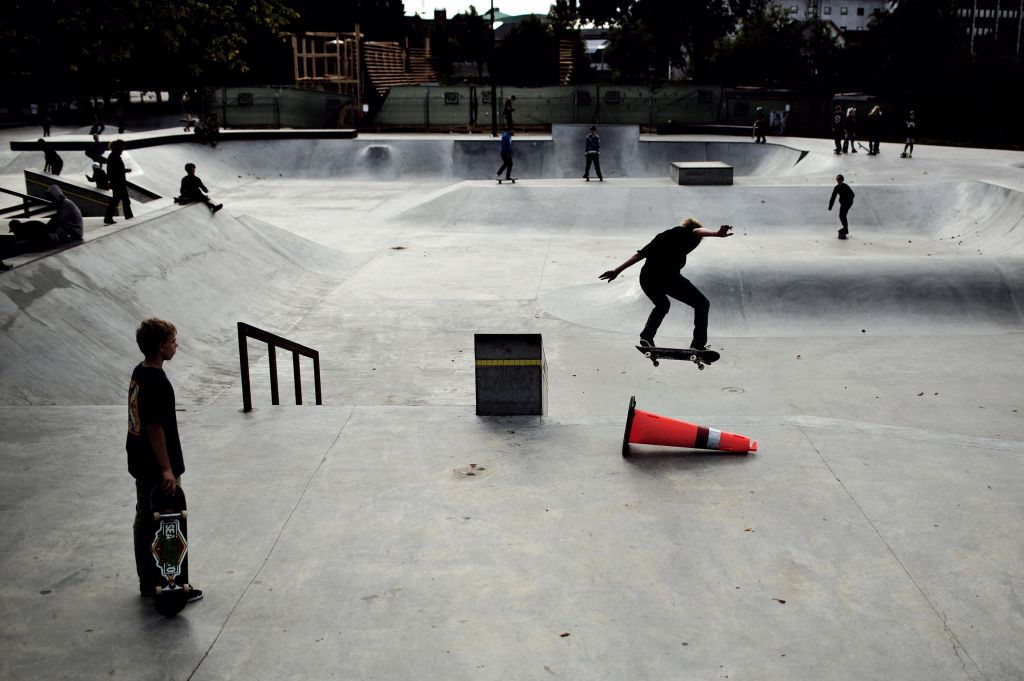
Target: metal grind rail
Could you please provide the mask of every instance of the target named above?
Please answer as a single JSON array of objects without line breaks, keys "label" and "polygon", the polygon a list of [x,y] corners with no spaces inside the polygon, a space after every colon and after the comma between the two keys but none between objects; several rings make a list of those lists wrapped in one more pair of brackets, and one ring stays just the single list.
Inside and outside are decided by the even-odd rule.
[{"label": "metal grind rail", "polygon": [[315,350],[242,322],[237,322],[243,403],[243,412],[252,412],[252,406],[247,339],[250,338],[268,344],[268,353],[272,405],[280,405],[278,381],[276,351],[279,347],[292,353],[296,405],[303,404],[300,371],[300,355],[312,358],[314,365],[314,379],[315,401],[316,405],[322,405],[322,400],[319,353]]}]

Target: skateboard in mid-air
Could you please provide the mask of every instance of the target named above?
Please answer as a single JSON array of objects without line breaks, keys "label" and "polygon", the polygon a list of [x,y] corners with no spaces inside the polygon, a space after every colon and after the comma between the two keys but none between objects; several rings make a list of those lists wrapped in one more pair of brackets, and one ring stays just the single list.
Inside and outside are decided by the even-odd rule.
[{"label": "skateboard in mid-air", "polygon": [[651,360],[654,366],[658,368],[660,359],[687,360],[697,365],[698,369],[703,370],[705,366],[713,363],[722,357],[717,351],[688,348],[684,349],[649,346],[634,346],[646,357]]},{"label": "skateboard in mid-air", "polygon": [[519,178],[496,178],[498,183],[498,184],[502,184],[504,182],[508,181],[514,184],[517,180]]},{"label": "skateboard in mid-air", "polygon": [[157,485],[151,494],[150,503],[156,527],[151,552],[154,560],[153,579],[155,586],[154,604],[158,613],[167,616],[177,615],[185,607],[191,587],[188,582],[187,508],[184,492],[178,487],[173,495],[167,494]]}]

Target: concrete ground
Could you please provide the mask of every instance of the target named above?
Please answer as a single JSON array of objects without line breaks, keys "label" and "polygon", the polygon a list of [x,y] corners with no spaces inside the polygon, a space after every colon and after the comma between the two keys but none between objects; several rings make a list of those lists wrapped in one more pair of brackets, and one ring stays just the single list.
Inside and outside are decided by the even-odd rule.
[{"label": "concrete ground", "polygon": [[[605,163],[606,183],[582,182],[557,135],[518,138],[523,181],[511,186],[461,176],[485,163],[446,136],[362,136],[357,140],[157,146],[130,152],[136,180],[170,197],[188,159],[225,207],[219,215],[161,200],[111,229],[90,223],[85,244],[41,257],[24,257],[0,277],[0,562],[0,679],[660,679],[843,680],[1024,679],[1024,538],[1024,404],[1022,351],[1024,258],[1024,153],[918,146],[911,160],[887,143],[880,157],[832,155],[830,140],[780,138],[758,147],[726,138],[640,138],[628,164]],[[130,542],[134,495],[124,455],[126,383],[137,357],[133,327],[152,314],[177,323],[181,350],[166,368],[176,389],[190,498],[190,576],[207,596],[172,620],[161,617],[138,595]],[[735,237],[701,243],[684,271],[712,300],[710,342],[723,359],[705,370],[668,360],[656,368],[632,347],[650,307],[631,268],[610,285],[596,278],[687,215],[737,228]],[[542,417],[475,416],[474,333],[543,333],[548,376],[548,413]],[[255,411],[242,415],[235,323],[241,320],[320,350],[324,406],[270,406],[266,350],[250,341]],[[640,409],[750,436],[759,452],[741,456],[646,446],[620,456],[627,404],[634,394]],[[705,153],[746,168],[733,187],[679,187],[654,174],[666,154],[685,161]],[[825,209],[838,171],[857,192],[848,242],[836,240],[837,217]],[[20,189],[22,168],[39,166],[40,153],[0,153],[0,186]],[[687,344],[691,311],[676,303],[657,337],[660,345]],[[284,403],[292,392],[288,356],[278,353]],[[303,365],[303,391],[311,402],[312,369]],[[86,164],[67,152],[65,176]]]}]

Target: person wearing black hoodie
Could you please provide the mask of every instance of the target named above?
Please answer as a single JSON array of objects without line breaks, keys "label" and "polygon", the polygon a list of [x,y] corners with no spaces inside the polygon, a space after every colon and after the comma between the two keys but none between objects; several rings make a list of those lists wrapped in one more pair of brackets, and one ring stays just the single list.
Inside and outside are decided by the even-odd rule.
[{"label": "person wearing black hoodie", "polygon": [[119,139],[111,143],[110,154],[107,159],[107,173],[112,192],[112,198],[108,204],[104,219],[104,224],[115,224],[114,216],[119,203],[122,205],[124,219],[132,219],[133,215],[131,207],[131,203],[127,188],[126,172],[131,172],[125,167],[122,156],[126,143]]},{"label": "person wearing black hoodie", "polygon": [[60,175],[63,165],[63,161],[59,154],[50,146],[47,143],[44,139],[40,138],[38,142],[44,154],[44,172],[56,175]]},{"label": "person wearing black hoodie", "polygon": [[27,221],[11,220],[9,224],[10,234],[0,236],[0,259],[11,257],[25,253],[52,249],[62,244],[82,240],[84,233],[84,224],[82,215],[78,207],[64,195],[60,187],[53,185],[44,191],[44,197],[53,203],[56,210],[55,215],[45,222],[38,220]]}]

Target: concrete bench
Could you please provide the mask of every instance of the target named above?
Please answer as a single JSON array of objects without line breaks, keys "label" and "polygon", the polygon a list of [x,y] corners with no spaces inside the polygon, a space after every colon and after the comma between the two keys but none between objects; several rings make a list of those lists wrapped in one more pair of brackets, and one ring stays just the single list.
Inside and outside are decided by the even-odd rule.
[{"label": "concrete bench", "polygon": [[725,163],[714,161],[704,162],[671,162],[671,180],[678,185],[733,185],[733,167]]}]

